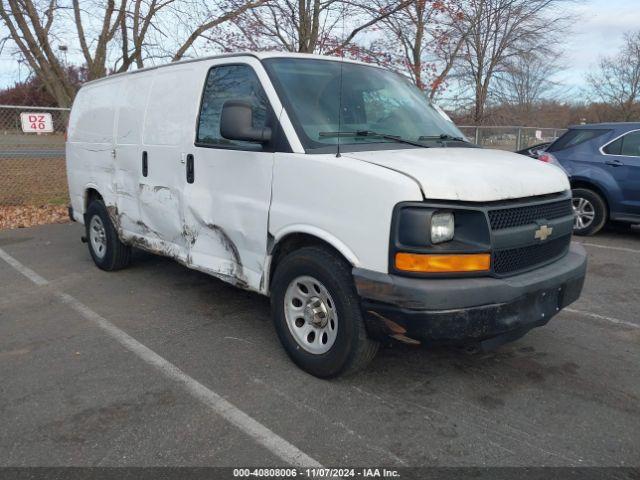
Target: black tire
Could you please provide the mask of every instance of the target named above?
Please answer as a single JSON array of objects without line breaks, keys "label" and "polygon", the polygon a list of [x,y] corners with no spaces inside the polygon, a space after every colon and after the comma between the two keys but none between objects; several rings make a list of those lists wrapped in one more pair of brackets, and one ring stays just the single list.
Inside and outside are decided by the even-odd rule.
[{"label": "black tire", "polygon": [[[95,264],[101,269],[107,271],[113,271],[123,269],[129,265],[131,258],[131,247],[121,242],[111,220],[105,205],[101,200],[93,200],[90,204],[85,214],[85,225],[87,242],[91,256]],[[104,228],[104,236],[105,240],[104,251],[100,252],[96,251],[93,243],[90,230],[93,217],[97,217]]]},{"label": "black tire", "polygon": [[587,225],[580,227],[576,224],[574,224],[574,234],[580,236],[588,236],[593,235],[601,230],[607,222],[608,213],[606,203],[601,195],[592,190],[584,188],[576,188],[572,190],[574,204],[582,198],[591,204],[593,208],[594,216],[593,220]]},{"label": "black tire", "polygon": [[[301,248],[289,254],[277,265],[272,282],[271,295],[271,305],[272,317],[278,336],[288,355],[304,371],[321,378],[329,378],[352,373],[362,369],[372,360],[378,349],[379,344],[368,337],[365,328],[359,298],[356,291],[351,273],[351,266],[337,255],[328,249],[314,246]],[[326,353],[316,354],[306,351],[293,336],[287,324],[285,313],[285,295],[288,287],[295,279],[302,276],[310,276],[322,283],[333,299],[338,318],[338,325],[334,343]]]}]

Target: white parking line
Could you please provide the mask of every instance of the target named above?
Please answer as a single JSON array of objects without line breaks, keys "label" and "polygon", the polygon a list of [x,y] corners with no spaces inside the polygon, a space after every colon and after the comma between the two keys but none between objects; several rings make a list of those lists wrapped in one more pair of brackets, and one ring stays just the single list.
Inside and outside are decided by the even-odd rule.
[{"label": "white parking line", "polygon": [[616,324],[638,329],[640,328],[640,324],[636,324],[628,321],[619,319],[612,317],[605,316],[588,312],[569,308],[565,308],[564,311],[571,313],[578,314],[599,320],[601,320]]},{"label": "white parking line", "polygon": [[[61,291],[52,288],[52,293],[63,303],[67,305],[83,317],[94,323],[124,347],[136,355],[148,364],[156,368],[169,379],[177,383],[194,397],[240,430],[287,463],[296,466],[300,466],[322,468],[320,463],[239,409],[219,395],[183,372],[177,367],[126,333],[73,297]],[[50,285],[47,280],[29,268],[24,265],[0,248],[0,257],[13,268],[39,286]]]},{"label": "white parking line", "polygon": [[617,247],[598,244],[591,243],[587,242],[576,242],[581,244],[582,245],[592,247],[612,250],[633,253],[640,253],[640,249],[636,249],[621,247]]},{"label": "white parking line", "polygon": [[0,257],[7,263],[20,273],[26,277],[34,283],[39,286],[43,286],[48,284],[47,280],[19,262],[3,250],[0,247]]}]

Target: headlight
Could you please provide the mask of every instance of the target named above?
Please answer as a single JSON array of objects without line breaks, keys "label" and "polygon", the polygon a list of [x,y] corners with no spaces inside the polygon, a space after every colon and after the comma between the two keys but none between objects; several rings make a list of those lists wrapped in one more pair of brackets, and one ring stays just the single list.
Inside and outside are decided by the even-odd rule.
[{"label": "headlight", "polygon": [[449,273],[477,275],[490,270],[491,234],[486,209],[482,207],[441,203],[430,204],[426,202],[403,202],[396,205],[392,216],[389,255],[389,272],[407,276],[431,276]]},{"label": "headlight", "polygon": [[434,213],[431,218],[431,241],[434,245],[452,240],[454,236],[454,214],[449,212],[450,213]]}]

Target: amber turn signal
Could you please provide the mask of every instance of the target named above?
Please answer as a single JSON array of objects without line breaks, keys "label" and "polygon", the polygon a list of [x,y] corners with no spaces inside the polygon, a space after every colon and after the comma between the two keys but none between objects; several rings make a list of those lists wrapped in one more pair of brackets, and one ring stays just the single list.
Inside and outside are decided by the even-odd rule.
[{"label": "amber turn signal", "polygon": [[484,271],[489,271],[491,260],[490,254],[427,254],[397,253],[395,257],[395,265],[396,269],[409,272],[432,273],[445,273],[443,272],[455,273]]}]

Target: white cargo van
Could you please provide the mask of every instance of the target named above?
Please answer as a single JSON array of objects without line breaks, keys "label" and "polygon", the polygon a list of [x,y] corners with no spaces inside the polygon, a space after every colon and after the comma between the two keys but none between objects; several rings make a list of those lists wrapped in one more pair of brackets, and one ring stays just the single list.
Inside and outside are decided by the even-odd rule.
[{"label": "white cargo van", "polygon": [[449,344],[488,348],[513,339],[544,323],[580,295],[586,270],[585,252],[571,241],[573,217],[568,179],[558,167],[510,153],[478,148],[466,141],[454,124],[402,76],[374,66],[328,57],[273,53],[244,53],[187,61],[110,77],[86,84],[78,93],[71,112],[66,151],[72,218],[85,224],[90,254],[99,268],[115,271],[128,265],[132,246],[157,253],[246,289],[270,295],[275,329],[286,351],[300,367],[317,376],[330,377],[363,367],[374,355],[380,341],[394,340],[414,344]]}]

